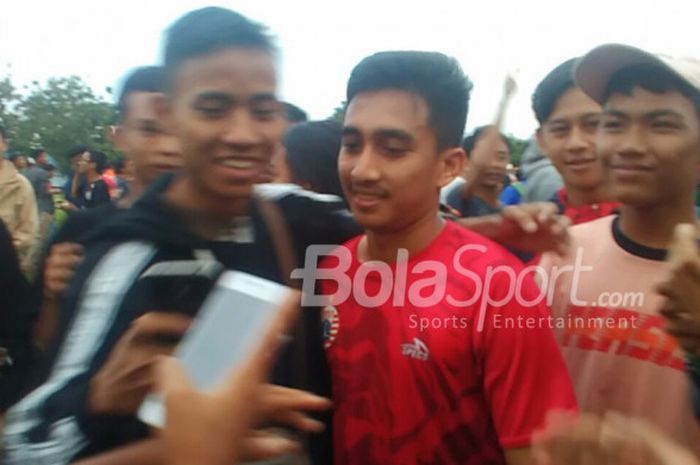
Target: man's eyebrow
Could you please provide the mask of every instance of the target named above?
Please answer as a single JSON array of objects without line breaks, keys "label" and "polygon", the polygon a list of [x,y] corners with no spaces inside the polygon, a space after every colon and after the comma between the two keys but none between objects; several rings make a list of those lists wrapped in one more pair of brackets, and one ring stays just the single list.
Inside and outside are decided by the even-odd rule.
[{"label": "man's eyebrow", "polygon": [[682,114],[672,109],[658,109],[645,114],[644,116],[647,118],[652,118],[659,117],[668,116],[683,120],[685,119]]},{"label": "man's eyebrow", "polygon": [[602,111],[605,116],[610,116],[622,118],[629,118],[628,114],[622,111],[614,109],[606,108]]},{"label": "man's eyebrow", "polygon": [[360,134],[360,132],[357,128],[350,126],[344,126],[342,130],[342,136],[355,136]]},{"label": "man's eyebrow", "polygon": [[275,93],[270,92],[261,93],[255,94],[249,98],[249,103],[264,103],[272,101],[277,103],[278,99]]},{"label": "man's eyebrow", "polygon": [[549,126],[553,125],[562,124],[569,124],[569,122],[567,119],[559,118],[558,119],[554,119],[546,121],[545,125]]},{"label": "man's eyebrow", "polygon": [[203,91],[196,96],[196,101],[209,100],[223,100],[229,102],[233,102],[235,99],[229,94],[225,92],[217,91]]},{"label": "man's eyebrow", "polygon": [[414,136],[408,132],[400,129],[388,128],[380,128],[375,130],[373,136],[379,138],[388,139],[386,138],[398,139],[404,142],[408,143],[412,143],[416,140]]}]

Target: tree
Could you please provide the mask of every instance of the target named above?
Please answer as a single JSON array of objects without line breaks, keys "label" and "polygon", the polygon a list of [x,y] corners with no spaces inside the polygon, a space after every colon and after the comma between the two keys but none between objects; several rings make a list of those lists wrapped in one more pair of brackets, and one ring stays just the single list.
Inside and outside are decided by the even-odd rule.
[{"label": "tree", "polygon": [[508,142],[511,149],[511,161],[515,166],[520,165],[522,156],[528,145],[530,141],[522,139],[516,137],[512,135],[507,135]]},{"label": "tree", "polygon": [[342,123],[344,119],[344,115],[345,111],[346,103],[344,100],[340,105],[335,108],[330,118],[337,121]]},{"label": "tree", "polygon": [[12,135],[17,117],[13,110],[19,101],[19,94],[17,94],[16,89],[12,82],[10,75],[0,79],[0,123],[4,125]]},{"label": "tree", "polygon": [[[41,147],[56,158],[62,168],[66,168],[69,162],[62,155],[71,147],[78,144],[85,144],[95,149],[103,151],[111,158],[116,157],[116,152],[107,136],[108,128],[117,121],[117,110],[115,105],[100,98],[93,91],[82,79],[76,76],[52,78],[43,86],[36,81],[26,88],[26,94],[16,97],[14,107],[10,109],[7,125],[12,137],[11,142],[13,149],[25,152]],[[0,81],[0,112],[3,108],[3,93],[13,94],[4,88],[13,89],[9,78]]]}]

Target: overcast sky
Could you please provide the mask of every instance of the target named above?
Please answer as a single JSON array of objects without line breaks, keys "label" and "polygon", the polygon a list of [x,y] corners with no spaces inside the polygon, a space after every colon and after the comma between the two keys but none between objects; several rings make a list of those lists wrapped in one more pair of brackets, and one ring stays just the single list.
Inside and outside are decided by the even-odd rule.
[{"label": "overcast sky", "polygon": [[193,0],[60,0],[2,0],[3,6],[0,16],[0,74],[11,73],[16,83],[22,84],[54,76],[79,75],[97,90],[118,86],[122,76],[131,67],[159,62],[162,32],[186,11],[214,4],[234,9],[269,26],[281,49],[281,97],[306,109],[312,118],[326,118],[343,99],[345,83],[353,66],[363,57],[375,51],[391,49],[436,50],[456,56],[474,83],[468,127],[484,124],[492,119],[506,71],[519,69],[519,91],[507,116],[506,131],[522,137],[528,136],[536,126],[529,104],[530,96],[538,81],[557,64],[604,42],[622,42],[655,51],[700,57],[700,2],[692,0],[592,0],[573,2],[562,0],[431,0],[418,2],[378,0],[289,0],[285,1],[249,0],[208,2]]}]

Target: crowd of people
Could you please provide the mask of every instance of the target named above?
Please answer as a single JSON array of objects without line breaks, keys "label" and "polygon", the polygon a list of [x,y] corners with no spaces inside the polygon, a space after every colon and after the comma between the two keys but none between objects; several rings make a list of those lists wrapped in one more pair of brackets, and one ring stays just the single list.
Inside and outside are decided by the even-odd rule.
[{"label": "crowd of people", "polygon": [[[51,181],[56,169],[45,150],[10,157],[7,130],[0,129],[0,462],[7,465],[228,464],[243,462],[332,464],[693,465],[700,463],[700,255],[697,249],[695,201],[700,163],[700,60],[651,53],[631,46],[606,44],[562,63],[542,78],[531,99],[538,126],[518,167],[512,165],[511,148],[501,129],[517,84],[508,77],[494,118],[465,137],[472,83],[455,59],[439,52],[381,51],[362,59],[348,77],[343,120],[310,121],[300,107],[278,100],[277,48],[265,27],[231,10],[210,6],[184,15],[166,31],[162,65],[132,69],[121,88],[111,141],[124,158],[110,161],[102,151],[79,144],[64,155],[71,168],[62,187]],[[187,260],[209,262],[289,286],[289,294],[264,336],[251,347],[249,355],[214,390],[200,391],[173,353],[200,308],[177,309],[176,297],[154,302],[140,277],[156,263]],[[160,393],[167,409],[164,427],[154,429],[139,418],[138,410],[149,393]],[[55,210],[68,211],[67,219],[58,225]]]}]

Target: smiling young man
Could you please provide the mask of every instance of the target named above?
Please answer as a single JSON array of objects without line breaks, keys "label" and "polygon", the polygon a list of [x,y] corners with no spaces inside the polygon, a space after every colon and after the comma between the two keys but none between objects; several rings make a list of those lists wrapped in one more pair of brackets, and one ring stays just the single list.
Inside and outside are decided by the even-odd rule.
[{"label": "smiling young man", "polygon": [[502,133],[498,133],[498,139],[496,143],[490,142],[489,153],[480,153],[478,158],[471,156],[477,146],[487,143],[481,135],[486,130],[494,130],[493,127],[485,126],[476,129],[473,133],[464,139],[462,145],[467,157],[467,166],[465,170],[465,183],[447,193],[445,203],[457,211],[461,217],[475,217],[497,213],[503,208],[500,198],[506,175],[506,167],[510,160],[511,153],[508,141]]},{"label": "smiling young man", "polygon": [[154,101],[162,97],[164,76],[163,67],[149,66],[137,68],[130,72],[125,79],[118,98],[119,122],[111,131],[112,142],[134,165],[134,176],[128,195],[115,202],[107,202],[94,208],[71,212],[65,222],[52,239],[48,254],[43,261],[35,287],[35,297],[43,299],[35,333],[38,344],[45,348],[54,340],[58,324],[65,331],[73,313],[61,315],[60,322],[57,313],[58,302],[68,286],[76,268],[82,259],[85,239],[94,233],[97,228],[129,208],[151,183],[165,173],[176,169],[181,165],[180,156],[174,136],[165,131],[158,117]]},{"label": "smiling young man", "polygon": [[[348,242],[323,263],[338,283],[349,282],[347,299],[331,280],[322,281],[323,293],[332,296],[332,305],[324,309],[327,355],[333,380],[335,464],[438,463],[442,464],[529,463],[530,434],[543,425],[548,410],[576,408],[571,384],[550,328],[519,329],[497,326],[500,317],[545,316],[548,309],[508,295],[515,283],[507,280],[522,271],[518,261],[501,247],[475,233],[441,219],[438,209],[439,190],[462,171],[465,154],[460,144],[466,118],[471,84],[455,60],[436,52],[383,52],[370,56],[357,65],[349,78],[339,170],[343,188],[355,219],[364,227],[366,233]],[[531,303],[538,290],[527,276],[521,282],[520,297]],[[504,271],[488,277],[490,267],[499,267]]]},{"label": "smiling young man", "polygon": [[[275,48],[263,27],[232,11],[219,8],[206,8],[186,14],[169,29],[165,47],[166,92],[156,104],[158,119],[177,140],[182,160],[181,174],[157,180],[133,207],[117,216],[85,243],[86,255],[62,301],[61,314],[75,315],[60,346],[49,379],[9,411],[3,439],[5,462],[12,464],[50,463],[60,465],[148,437],[149,429],[136,418],[136,411],[147,392],[154,387],[153,367],[158,355],[173,349],[153,342],[153,333],[183,334],[189,320],[188,316],[169,313],[170,308],[149,308],[137,284],[138,276],[153,263],[207,257],[218,261],[227,267],[283,283],[286,275],[281,263],[280,224],[288,223],[293,254],[313,243],[340,243],[359,231],[347,214],[334,215],[332,205],[343,208],[342,202],[325,202],[311,195],[287,194],[279,202],[280,217],[276,221],[252,190],[261,173],[266,169],[284,128],[283,108],[276,96]],[[303,322],[308,326],[306,346],[291,344],[276,367],[273,382],[321,390],[327,382],[322,371],[324,364],[318,313],[304,312]],[[314,442],[309,453],[320,463],[327,463]],[[306,360],[310,374],[300,370],[298,360]]]},{"label": "smiling young man", "polygon": [[576,82],[583,92],[604,107],[596,147],[603,165],[609,194],[621,204],[619,215],[610,216],[571,228],[572,253],[562,260],[545,256],[543,263],[546,270],[569,265],[576,266],[580,272],[550,274],[547,285],[554,298],[552,308],[555,315],[570,323],[559,327],[559,341],[573,379],[581,411],[602,415],[609,410],[648,420],[686,446],[700,453],[700,429],[693,415],[682,352],[675,338],[665,331],[665,321],[660,311],[664,299],[654,291],[656,286],[670,277],[670,265],[664,261],[676,224],[695,222],[694,197],[700,159],[700,63],[695,60],[657,56],[629,46],[604,44],[583,57],[575,71]]},{"label": "smiling young man", "polygon": [[[283,107],[276,96],[275,48],[263,27],[232,11],[219,8],[206,8],[186,14],[169,29],[165,47],[166,90],[157,108],[167,130],[176,136],[183,162],[179,175],[158,179],[130,210],[106,225],[88,242],[86,256],[64,298],[62,313],[75,315],[56,357],[50,379],[9,411],[3,444],[6,462],[13,464],[51,463],[57,465],[132,443],[148,436],[148,428],[134,416],[141,401],[154,384],[153,368],[158,355],[173,348],[153,343],[153,333],[182,334],[190,318],[169,313],[167,308],[148,308],[136,283],[140,274],[156,262],[206,257],[215,259],[227,267],[279,282],[288,277],[281,262],[286,248],[282,224],[287,223],[292,256],[301,257],[310,244],[339,244],[360,232],[337,197],[263,187],[282,212],[278,217],[254,187],[267,167],[284,129]],[[294,385],[318,392],[327,390],[318,312],[306,311],[301,316],[307,339],[296,339],[281,356],[273,374],[273,382]],[[328,463],[326,442],[311,440],[309,450],[313,463]],[[158,460],[162,451],[156,445],[138,460]],[[120,463],[139,463],[133,457]]]},{"label": "smiling young man", "polygon": [[558,191],[553,201],[560,207],[560,211],[576,224],[596,219],[613,213],[618,204],[610,201],[603,178],[603,169],[598,155],[595,150],[595,137],[601,114],[601,106],[584,93],[574,83],[572,71],[576,60],[570,59],[556,67],[540,83],[533,94],[532,107],[540,126],[536,133],[537,142],[543,153],[547,155],[563,179],[564,187]]}]

